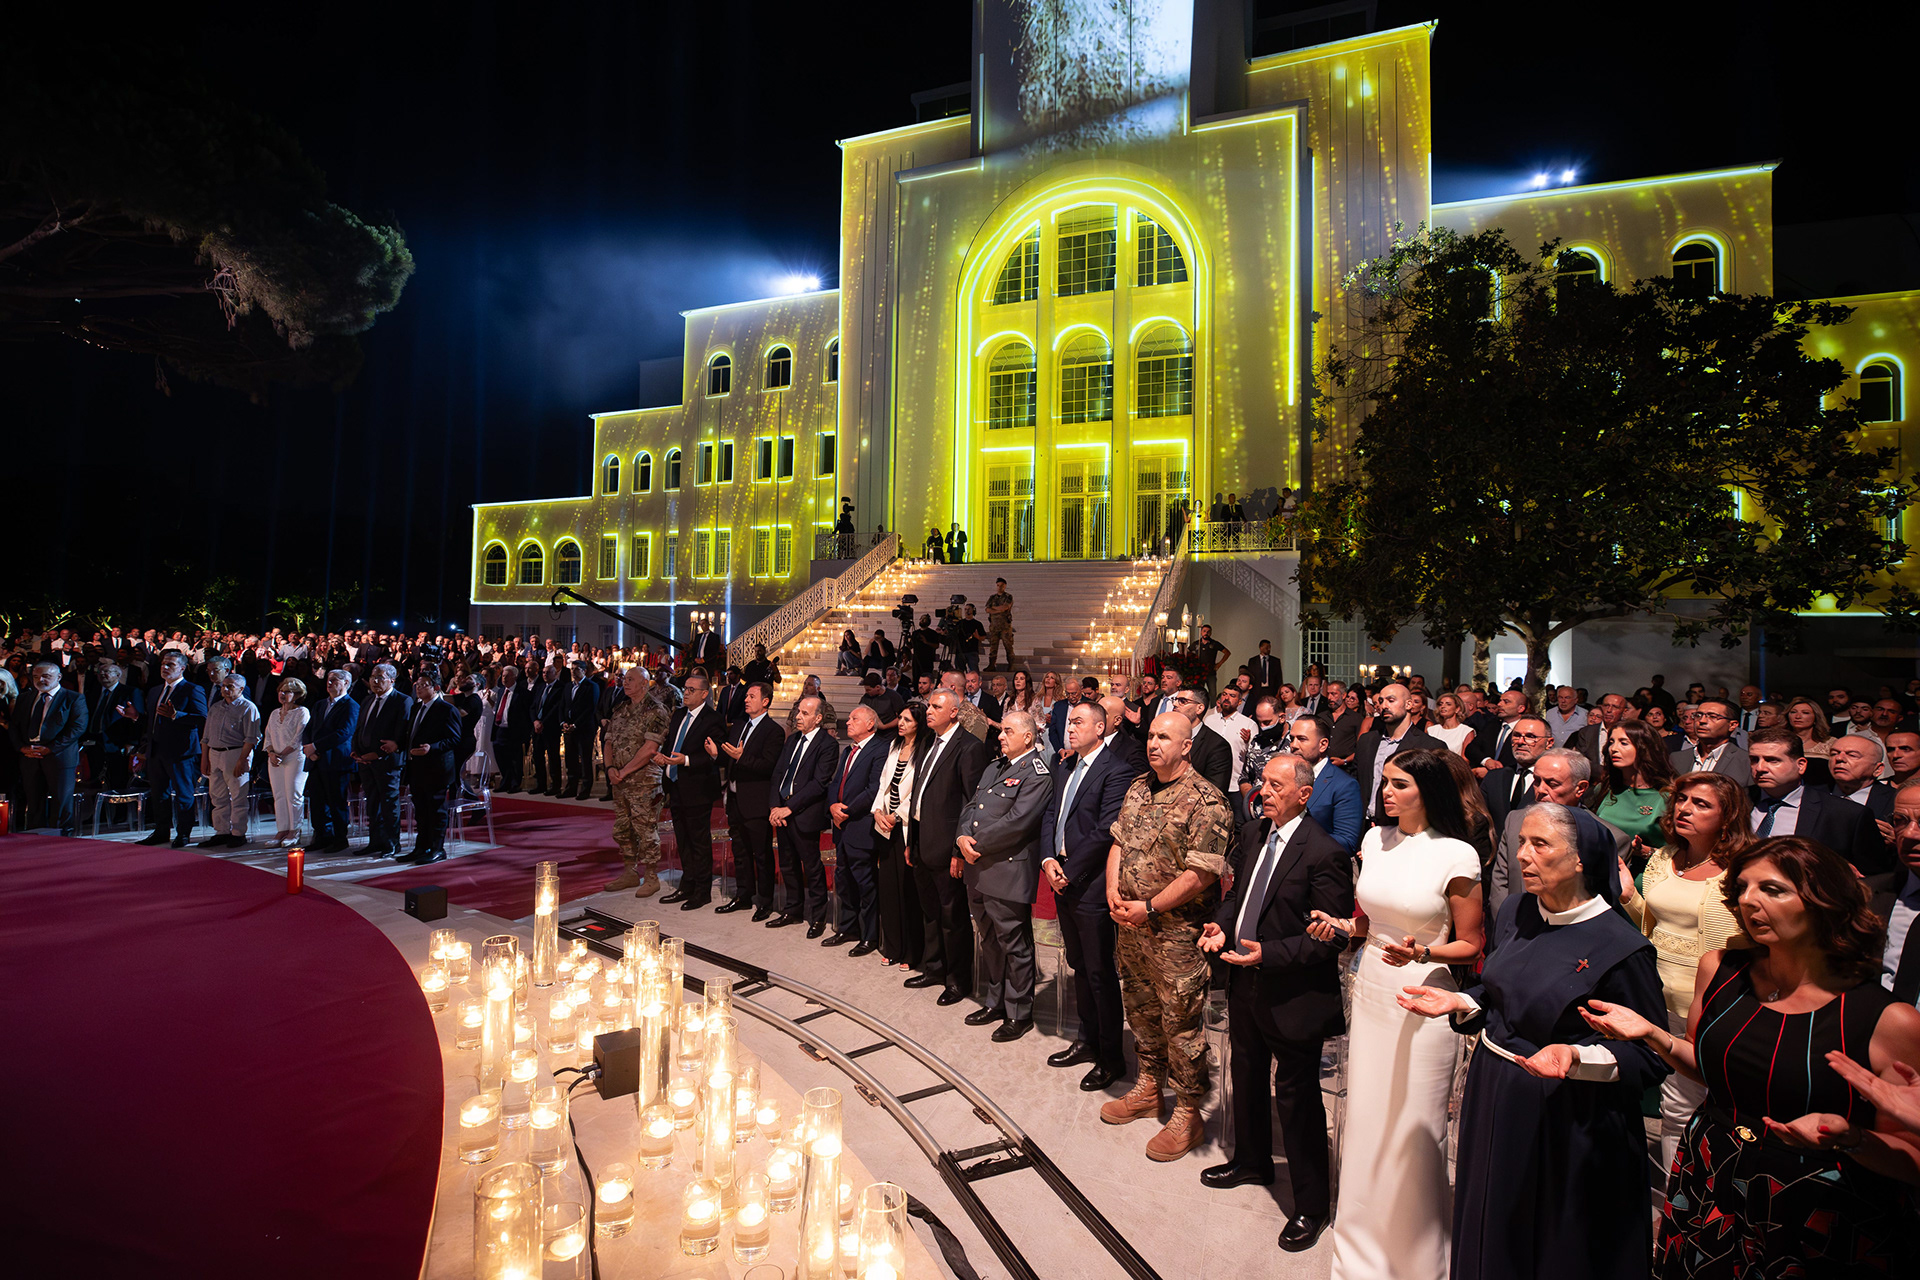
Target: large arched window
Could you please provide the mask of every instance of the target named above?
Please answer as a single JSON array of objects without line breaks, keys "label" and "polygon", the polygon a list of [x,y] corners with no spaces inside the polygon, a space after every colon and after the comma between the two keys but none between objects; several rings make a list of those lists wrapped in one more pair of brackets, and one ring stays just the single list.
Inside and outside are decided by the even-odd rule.
[{"label": "large arched window", "polygon": [[1144,214],[1136,214],[1135,232],[1137,244],[1136,285],[1142,287],[1188,282],[1188,275],[1186,264],[1178,246],[1166,230]]},{"label": "large arched window", "polygon": [[1136,372],[1136,416],[1142,419],[1191,415],[1193,394],[1193,348],[1189,337],[1175,325],[1161,324],[1149,331],[1138,346]]},{"label": "large arched window", "polygon": [[633,473],[632,490],[636,493],[647,493],[652,491],[652,459],[650,453],[642,451],[635,456],[633,464]]},{"label": "large arched window", "polygon": [[792,382],[793,357],[791,349],[784,345],[773,347],[766,355],[765,388],[770,390],[790,387]]},{"label": "large arched window", "polygon": [[1859,414],[1863,422],[1892,422],[1902,419],[1901,391],[1898,367],[1889,361],[1877,361],[1863,367],[1860,372]]},{"label": "large arched window", "polygon": [[987,428],[992,429],[1034,426],[1036,421],[1037,369],[1034,349],[1024,342],[1012,341],[999,348],[989,362],[987,384]]},{"label": "large arched window", "polygon": [[576,586],[582,581],[583,557],[579,545],[570,539],[560,541],[556,548],[556,580],[557,585]]},{"label": "large arched window", "polygon": [[664,487],[666,491],[678,491],[681,486],[681,472],[682,454],[678,448],[669,450],[665,457],[665,480]]},{"label": "large arched window", "polygon": [[506,586],[508,579],[508,554],[504,544],[494,543],[488,546],[483,554],[483,584],[489,586]]},{"label": "large arched window", "polygon": [[1095,330],[1081,330],[1067,344],[1060,356],[1060,418],[1063,423],[1080,423],[1112,420],[1113,365],[1111,348],[1106,339]]},{"label": "large arched window", "polygon": [[1036,300],[1038,295],[1040,235],[1037,225],[1009,253],[998,275],[991,302],[995,305]]},{"label": "large arched window", "polygon": [[613,495],[619,493],[620,475],[620,458],[616,455],[610,455],[603,461],[602,478],[602,494]]},{"label": "large arched window", "polygon": [[1058,224],[1057,249],[1056,294],[1063,296],[1112,291],[1115,286],[1117,247],[1117,220],[1114,205],[1092,205],[1076,208],[1062,215]]},{"label": "large arched window", "polygon": [[1598,283],[1603,280],[1603,268],[1597,256],[1590,252],[1578,249],[1569,249],[1560,253],[1557,260],[1554,281],[1556,289],[1578,288],[1584,285]]},{"label": "large arched window", "polygon": [[540,586],[544,579],[544,555],[541,547],[537,542],[529,541],[521,546],[519,553],[519,561],[518,584],[524,586]]},{"label": "large arched window", "polygon": [[1709,241],[1693,240],[1679,246],[1672,256],[1672,272],[1682,296],[1700,299],[1708,298],[1721,289],[1720,276],[1721,270],[1720,257],[1717,247]]},{"label": "large arched window", "polygon": [[707,367],[707,387],[706,394],[710,397],[724,396],[730,394],[731,364],[730,358],[722,352],[710,358]]},{"label": "large arched window", "polygon": [[840,360],[840,340],[836,337],[827,345],[826,356],[825,381],[831,383],[835,383],[839,380]]}]

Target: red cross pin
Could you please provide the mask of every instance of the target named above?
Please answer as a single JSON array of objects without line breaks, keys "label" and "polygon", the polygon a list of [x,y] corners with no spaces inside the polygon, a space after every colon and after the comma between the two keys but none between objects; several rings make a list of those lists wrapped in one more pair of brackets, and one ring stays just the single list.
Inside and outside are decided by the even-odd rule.
[{"label": "red cross pin", "polygon": [[1576,966],[1576,972],[1583,971],[1589,967],[1589,961],[1583,958],[1579,960]]}]

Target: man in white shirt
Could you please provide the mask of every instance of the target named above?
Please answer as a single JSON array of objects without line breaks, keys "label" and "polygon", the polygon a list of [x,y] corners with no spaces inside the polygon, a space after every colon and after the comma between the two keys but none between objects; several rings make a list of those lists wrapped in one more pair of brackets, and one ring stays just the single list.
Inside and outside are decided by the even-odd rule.
[{"label": "man in white shirt", "polygon": [[1887,939],[1881,963],[1880,982],[1897,1000],[1910,1005],[1920,1004],[1920,929],[1915,928],[1916,916],[1920,916],[1920,782],[1902,787],[1896,797],[1891,823],[1896,837],[1897,866],[1890,874],[1868,878],[1866,883],[1872,894],[1870,909],[1887,922]]},{"label": "man in white shirt", "polygon": [[1562,685],[1556,690],[1554,707],[1548,709],[1544,717],[1553,736],[1553,746],[1564,746],[1572,735],[1588,723],[1588,713],[1580,707],[1577,689],[1569,685]]},{"label": "man in white shirt", "polygon": [[1246,821],[1245,801],[1236,784],[1242,775],[1246,749],[1253,737],[1263,727],[1242,711],[1239,691],[1230,685],[1222,689],[1214,705],[1203,717],[1202,724],[1211,729],[1228,744],[1231,756],[1229,797],[1233,802],[1237,821]]}]

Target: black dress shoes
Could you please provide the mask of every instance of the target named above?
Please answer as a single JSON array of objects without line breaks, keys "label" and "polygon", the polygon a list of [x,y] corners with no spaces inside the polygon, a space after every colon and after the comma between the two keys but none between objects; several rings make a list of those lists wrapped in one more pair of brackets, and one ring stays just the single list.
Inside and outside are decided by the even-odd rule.
[{"label": "black dress shoes", "polygon": [[195,842],[195,847],[202,848],[219,848],[224,847],[230,842],[230,837],[225,834],[217,834],[207,839]]},{"label": "black dress shoes", "polygon": [[320,848],[316,852],[329,855],[349,852],[349,845],[346,840],[342,839],[328,844]]},{"label": "black dress shoes", "polygon": [[799,915],[780,914],[767,921],[764,927],[771,928],[781,928],[800,923],[802,919]]},{"label": "black dress shoes", "polygon": [[364,852],[365,856],[374,857],[384,857],[393,855],[399,852],[394,847],[383,843],[369,843]]},{"label": "black dress shoes", "polygon": [[[855,936],[837,930],[830,935],[823,939],[821,945],[825,947],[837,947],[855,941]],[[814,936],[811,929],[808,936]]]},{"label": "black dress shoes", "polygon": [[1090,1092],[1103,1090],[1125,1076],[1124,1063],[1101,1063],[1094,1066],[1081,1080],[1079,1086],[1080,1090]]},{"label": "black dress shoes", "polygon": [[813,923],[808,926],[806,934],[807,938],[811,939],[820,938],[825,932],[825,923]]},{"label": "black dress shoes", "polygon": [[903,987],[914,989],[920,989],[942,984],[942,978],[924,973],[916,973],[903,981]]},{"label": "black dress shoes", "polygon": [[936,1003],[943,1008],[959,1003],[966,998],[965,993],[951,989],[945,989],[937,998]]},{"label": "black dress shoes", "polygon": [[753,922],[764,922],[772,915],[771,908],[765,907],[756,907],[750,920]]},{"label": "black dress shoes", "polygon": [[992,1033],[991,1039],[996,1042],[1004,1043],[1018,1040],[1034,1028],[1034,1020],[1030,1017],[1006,1021]]},{"label": "black dress shoes", "polygon": [[967,1026],[982,1026],[990,1023],[1005,1021],[1006,1016],[1003,1010],[993,1007],[987,1007],[973,1012],[965,1016],[963,1020]]},{"label": "black dress shoes", "polygon": [[743,898],[732,898],[716,909],[716,914],[723,914],[752,909],[752,904],[750,900]]},{"label": "black dress shoes", "polygon": [[877,945],[862,941],[852,947],[847,954],[851,957],[861,957],[878,951]]},{"label": "black dress shoes", "polygon": [[1052,1054],[1046,1059],[1048,1067],[1063,1068],[1095,1062],[1098,1056],[1092,1047],[1084,1042],[1074,1042],[1065,1049]]},{"label": "black dress shoes", "polygon": [[444,849],[431,849],[423,851],[416,850],[406,861],[417,866],[445,861],[448,856]]},{"label": "black dress shoes", "polygon": [[1270,1160],[1264,1170],[1256,1165],[1231,1161],[1201,1170],[1200,1179],[1205,1186],[1216,1189],[1221,1189],[1254,1184],[1269,1186],[1274,1182],[1273,1168]]},{"label": "black dress shoes", "polygon": [[661,905],[668,905],[684,901],[687,896],[684,890],[678,888],[673,891],[664,895],[660,899]]},{"label": "black dress shoes", "polygon": [[1278,1246],[1286,1252],[1300,1252],[1312,1248],[1328,1223],[1326,1216],[1297,1214],[1289,1222],[1278,1238]]},{"label": "black dress shoes", "polygon": [[169,833],[162,831],[154,831],[144,838],[134,843],[143,846],[158,846],[170,843]]},{"label": "black dress shoes", "polygon": [[185,836],[180,836],[173,839],[170,843],[170,848],[177,850],[183,849],[187,847],[188,842]]},{"label": "black dress shoes", "polygon": [[710,896],[700,898],[686,898],[680,904],[680,910],[689,911],[706,907],[711,901]]}]

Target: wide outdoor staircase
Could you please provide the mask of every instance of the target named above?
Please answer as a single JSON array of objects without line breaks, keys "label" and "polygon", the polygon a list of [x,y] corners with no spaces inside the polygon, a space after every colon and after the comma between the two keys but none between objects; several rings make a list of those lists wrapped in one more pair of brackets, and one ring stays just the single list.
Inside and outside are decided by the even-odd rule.
[{"label": "wide outdoor staircase", "polygon": [[891,614],[906,593],[916,595],[915,616],[945,608],[954,594],[964,595],[984,625],[995,578],[1005,577],[1013,600],[1015,666],[1026,669],[1037,683],[1044,672],[1052,669],[1065,680],[1126,670],[1168,566],[1167,560],[1018,563],[992,562],[950,565],[897,561],[855,596],[830,609],[781,648],[783,677],[773,709],[783,718],[808,675],[816,675],[840,722],[862,696],[860,678],[836,675],[837,649],[845,630],[852,629],[864,649],[878,627],[898,646],[901,624]]}]

